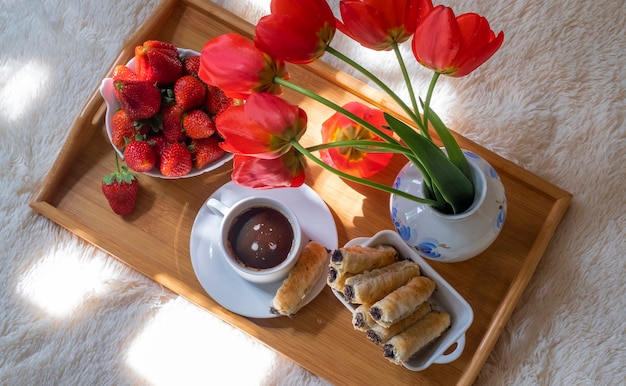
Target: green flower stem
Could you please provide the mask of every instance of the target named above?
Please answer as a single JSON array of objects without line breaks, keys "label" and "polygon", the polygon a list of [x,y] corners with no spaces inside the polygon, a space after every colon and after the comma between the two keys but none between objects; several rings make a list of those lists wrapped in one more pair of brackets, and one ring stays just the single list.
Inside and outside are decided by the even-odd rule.
[{"label": "green flower stem", "polygon": [[358,183],[362,185],[370,187],[389,193],[393,194],[421,203],[431,206],[438,206],[439,202],[424,198],[415,196],[399,190],[395,189],[383,184],[378,183],[361,178],[353,176],[332,167],[328,165],[310,152],[297,141],[292,139],[291,143],[298,151],[318,165],[338,176],[347,180]]},{"label": "green flower stem", "polygon": [[424,122],[423,124],[427,129],[428,125],[428,116],[430,109],[430,104],[431,98],[433,93],[440,74],[440,73],[435,71],[432,78],[427,92],[426,99],[424,103],[424,112],[423,116]]},{"label": "green flower stem", "polygon": [[366,152],[383,152],[404,154],[408,156],[413,154],[410,149],[403,146],[384,142],[369,140],[344,140],[342,141],[337,141],[315,145],[307,148],[308,151],[313,152],[325,149],[345,147],[352,147],[362,149]]},{"label": "green flower stem", "polygon": [[120,173],[120,168],[118,154],[117,152],[113,152],[115,153],[116,170],[117,173]]},{"label": "green flower stem", "polygon": [[313,152],[325,149],[341,147],[354,147],[363,152],[382,152],[402,154],[419,169],[423,177],[423,181],[429,190],[432,186],[431,179],[420,161],[411,150],[404,146],[377,141],[357,140],[347,140],[343,141],[338,141],[320,144],[306,148],[309,152]]},{"label": "green flower stem", "polygon": [[363,126],[384,140],[390,143],[398,144],[398,141],[370,123],[331,101],[321,96],[291,82],[278,77],[274,77],[274,82],[285,87],[293,90],[312,99],[317,101],[330,108],[344,115],[359,124]]},{"label": "green flower stem", "polygon": [[413,109],[413,111],[418,112],[418,107],[417,102],[411,80],[409,78],[405,63],[398,46],[397,42],[393,42],[392,47],[401,70],[411,101]]},{"label": "green flower stem", "polygon": [[[416,122],[421,122],[420,118],[417,116],[418,110],[419,112],[417,101],[411,81],[404,61],[396,41],[392,45],[394,51],[402,73],[411,101],[415,114],[413,118]],[[425,119],[423,124],[417,124],[422,134],[423,135],[430,140],[431,138],[428,129],[428,125]]]},{"label": "green flower stem", "polygon": [[333,48],[327,45],[326,51],[356,69],[373,82],[392,98],[407,114],[418,126],[421,131],[424,131],[421,120],[416,113],[417,109],[413,110],[391,89],[375,75],[355,61]]}]

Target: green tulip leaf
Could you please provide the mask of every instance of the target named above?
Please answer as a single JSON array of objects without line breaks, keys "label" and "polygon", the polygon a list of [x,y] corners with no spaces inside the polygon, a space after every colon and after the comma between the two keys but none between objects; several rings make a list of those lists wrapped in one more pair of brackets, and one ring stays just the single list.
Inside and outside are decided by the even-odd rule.
[{"label": "green tulip leaf", "polygon": [[430,177],[434,188],[438,191],[441,196],[451,208],[453,213],[460,213],[466,210],[472,203],[474,196],[474,187],[471,178],[468,178],[457,166],[453,164],[443,152],[433,143],[417,133],[405,123],[390,115],[385,112],[385,118],[390,127],[413,152],[422,164],[423,168]]},{"label": "green tulip leaf", "polygon": [[472,178],[470,166],[456,140],[440,118],[432,109],[428,109],[427,118],[430,122],[444,145],[449,160],[461,170],[465,176],[466,176],[470,179]]}]

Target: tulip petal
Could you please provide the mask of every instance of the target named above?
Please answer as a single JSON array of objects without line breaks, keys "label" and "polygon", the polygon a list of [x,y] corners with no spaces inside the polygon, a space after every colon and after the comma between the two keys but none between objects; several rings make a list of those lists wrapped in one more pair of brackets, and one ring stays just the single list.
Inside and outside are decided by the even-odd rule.
[{"label": "tulip petal", "polygon": [[263,93],[258,93],[251,96],[244,107],[246,115],[253,118],[258,125],[265,128],[267,132],[286,141],[295,140],[299,140],[305,131],[307,121],[307,117],[303,110],[296,105],[292,105],[282,99],[271,94]]},{"label": "tulip petal", "polygon": [[413,34],[417,27],[423,20],[433,9],[434,7],[431,0],[409,0],[407,12],[405,20],[405,28]]},{"label": "tulip petal", "polygon": [[[329,165],[337,169],[356,177],[365,178],[371,177],[388,165],[394,155],[390,153],[366,153],[352,149],[347,153],[343,153],[336,149],[328,149],[319,153],[322,160]],[[356,151],[360,154],[357,156],[353,155]]]},{"label": "tulip petal", "polygon": [[463,46],[467,49],[477,46],[481,46],[489,42],[492,38],[493,34],[486,19],[478,14],[472,13],[467,13],[457,17],[456,19],[458,24]]},{"label": "tulip petal", "polygon": [[424,15],[430,12],[433,8],[431,0],[399,0],[394,2],[393,6],[389,6],[388,0],[341,0],[340,5],[340,12],[343,21],[338,23],[338,28],[344,33],[365,47],[376,50],[386,50],[391,49],[393,43],[402,43],[414,33],[416,26]]},{"label": "tulip petal", "polygon": [[306,163],[304,158],[297,151],[293,150],[280,157],[275,159],[262,159],[254,157],[242,155],[234,155],[233,164],[232,180],[239,185],[257,189],[268,189],[284,187],[296,187],[300,186],[304,183]]},{"label": "tulip petal", "polygon": [[269,148],[270,134],[261,126],[245,113],[243,105],[232,107],[218,116],[215,121],[217,130],[219,134],[225,141],[220,142],[220,147],[226,151],[235,154],[251,154],[258,155],[267,154],[268,157],[275,157]]},{"label": "tulip petal", "polygon": [[[387,166],[393,157],[393,153],[375,152],[367,152],[351,147],[321,149],[320,154],[323,161],[337,169],[357,177],[367,178],[375,174]],[[380,137],[376,136],[366,129],[340,113],[335,113],[322,124],[322,142],[327,143],[346,140],[366,140],[383,141]],[[391,135],[391,131],[385,128],[386,122],[382,111],[370,108],[359,102],[351,102],[342,107],[358,116],[387,133]]]},{"label": "tulip petal", "polygon": [[304,21],[289,15],[268,15],[260,19],[256,26],[255,31],[256,36],[254,41],[256,46],[261,50],[272,56],[288,62],[300,64],[303,63],[308,63],[318,58],[323,54],[326,44],[321,41],[316,33],[311,33],[318,27],[310,22]]},{"label": "tulip petal", "polygon": [[201,53],[201,62],[198,76],[207,84],[215,85],[224,91],[227,96],[238,99],[245,99],[253,92],[259,91],[280,92],[280,87],[273,82],[275,76],[282,78],[289,77],[283,62],[268,57],[256,48],[251,41],[236,33],[228,33],[209,40],[204,46]]},{"label": "tulip petal", "polygon": [[451,9],[443,6],[437,6],[433,10],[423,21],[417,28],[413,38],[413,42],[412,46],[415,57],[420,63],[427,67],[440,72],[445,73],[447,69],[456,56],[460,45],[460,39],[458,25]]},{"label": "tulip petal", "polygon": [[299,64],[310,63],[323,55],[326,47],[333,38],[336,27],[336,20],[328,4],[323,0],[301,0],[297,2],[290,0],[273,0],[270,6],[271,14],[261,18],[255,28],[255,45],[261,50],[278,59]]},{"label": "tulip petal", "polygon": [[320,26],[327,23],[334,29],[335,18],[329,5],[325,0],[301,0],[297,1],[289,0],[273,0],[270,5],[270,10],[271,14],[293,15],[298,15],[303,20],[312,20],[312,23]]},{"label": "tulip petal", "polygon": [[365,47],[377,50],[384,50],[390,48],[391,41],[388,37],[388,33],[386,24],[382,24],[383,18],[378,10],[360,1],[340,2],[340,10],[343,22],[338,25],[341,31]]},{"label": "tulip petal", "polygon": [[497,37],[491,29],[487,20],[483,17],[474,13],[468,13],[456,17],[450,8],[443,6],[437,6],[422,22],[416,29],[412,43],[412,49],[415,57],[419,63],[442,74],[459,77],[469,74],[487,60],[501,47],[504,37],[501,31]]},{"label": "tulip petal", "polygon": [[231,107],[216,117],[215,124],[219,135],[225,140],[219,144],[226,151],[236,154],[252,155],[259,158],[269,159],[278,157],[288,151],[291,147],[291,140],[299,140],[306,130],[307,118],[305,112],[297,106],[291,105],[279,97],[266,93],[255,93],[250,96],[245,104]]},{"label": "tulip petal", "polygon": [[499,49],[503,42],[504,35],[501,31],[497,37],[491,29],[487,20],[483,17],[476,14],[471,13],[460,15],[457,20],[463,41],[462,44],[464,48],[463,53],[463,57],[459,57],[455,60],[459,65],[457,70],[452,76],[459,77],[469,74],[492,56]]}]

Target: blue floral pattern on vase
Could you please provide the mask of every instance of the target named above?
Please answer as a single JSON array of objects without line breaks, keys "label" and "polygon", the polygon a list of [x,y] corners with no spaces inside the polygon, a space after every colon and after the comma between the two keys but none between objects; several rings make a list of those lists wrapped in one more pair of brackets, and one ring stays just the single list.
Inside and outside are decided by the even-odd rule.
[{"label": "blue floral pattern on vase", "polygon": [[406,243],[410,245],[417,243],[418,239],[418,231],[414,228],[409,225],[404,223],[398,215],[399,213],[397,208],[392,208],[392,221],[397,232]]},{"label": "blue floral pattern on vase", "polygon": [[441,257],[441,255],[438,251],[439,246],[439,242],[434,239],[426,239],[418,244],[417,249],[420,254],[427,257],[435,259]]},{"label": "blue floral pattern on vase", "polygon": [[499,176],[493,167],[489,166],[489,174],[491,177],[499,180]]},{"label": "blue floral pattern on vase", "polygon": [[499,209],[498,214],[495,220],[495,230],[496,232],[500,230],[504,224],[505,223],[507,211],[506,210],[506,200],[501,204],[499,205]]}]

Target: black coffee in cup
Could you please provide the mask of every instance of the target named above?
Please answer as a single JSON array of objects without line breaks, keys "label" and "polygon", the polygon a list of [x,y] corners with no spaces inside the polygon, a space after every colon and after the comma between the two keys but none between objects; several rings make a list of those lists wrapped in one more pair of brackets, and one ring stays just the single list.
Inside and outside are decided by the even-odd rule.
[{"label": "black coffee in cup", "polygon": [[265,206],[258,206],[247,209],[237,216],[233,221],[229,230],[227,238],[229,248],[242,265],[255,269],[261,270],[275,267],[286,259],[292,247],[294,235],[291,223],[281,212],[273,208]]}]

